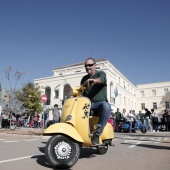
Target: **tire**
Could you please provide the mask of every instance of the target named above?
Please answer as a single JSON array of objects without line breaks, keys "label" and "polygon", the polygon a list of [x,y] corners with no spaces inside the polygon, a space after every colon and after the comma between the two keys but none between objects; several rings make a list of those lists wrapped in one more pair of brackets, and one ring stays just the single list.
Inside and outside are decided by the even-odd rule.
[{"label": "tire", "polygon": [[76,143],[67,137],[60,135],[54,135],[56,136],[52,136],[47,143],[45,149],[45,154],[48,161],[54,168],[67,169],[71,167],[76,163],[79,158],[80,154],[80,147],[78,143]]},{"label": "tire", "polygon": [[129,129],[123,129],[124,134],[125,133],[128,133],[129,131]]},{"label": "tire", "polygon": [[142,133],[146,133],[147,131],[146,127],[142,127],[141,130]]},{"label": "tire", "polygon": [[97,152],[101,155],[106,154],[108,149],[108,145],[103,145],[101,146],[97,146]]},{"label": "tire", "polygon": [[135,133],[137,131],[133,129],[133,130],[130,131],[133,133]]}]

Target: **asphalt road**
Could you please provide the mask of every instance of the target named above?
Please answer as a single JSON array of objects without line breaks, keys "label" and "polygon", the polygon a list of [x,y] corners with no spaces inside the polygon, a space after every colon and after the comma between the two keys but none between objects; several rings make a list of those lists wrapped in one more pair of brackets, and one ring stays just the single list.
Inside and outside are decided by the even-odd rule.
[{"label": "asphalt road", "polygon": [[[169,170],[170,164],[170,132],[165,132],[149,133],[143,134],[140,132],[136,133],[115,133],[115,140],[114,138],[115,147],[109,147],[108,152],[104,155],[98,155],[95,149],[82,148],[79,160],[71,169],[74,170],[97,170],[110,170],[114,169],[119,170],[132,170],[130,169],[142,170],[146,169],[153,170]],[[34,169],[38,170],[53,169],[46,160],[44,153],[44,148],[48,138],[34,138],[19,136],[6,136],[0,135],[0,170],[10,170],[14,169],[21,170],[27,170]]]}]

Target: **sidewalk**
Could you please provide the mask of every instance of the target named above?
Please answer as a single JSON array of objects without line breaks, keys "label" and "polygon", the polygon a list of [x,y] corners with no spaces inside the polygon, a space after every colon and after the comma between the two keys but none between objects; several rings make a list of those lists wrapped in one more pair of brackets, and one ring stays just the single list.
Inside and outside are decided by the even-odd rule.
[{"label": "sidewalk", "polygon": [[43,131],[45,131],[41,128],[30,128],[20,127],[16,127],[16,128],[15,130],[5,129],[4,128],[0,129],[0,135],[3,136],[1,135],[10,136],[21,136],[19,135],[30,137],[37,137],[41,138],[45,136],[43,136]]}]

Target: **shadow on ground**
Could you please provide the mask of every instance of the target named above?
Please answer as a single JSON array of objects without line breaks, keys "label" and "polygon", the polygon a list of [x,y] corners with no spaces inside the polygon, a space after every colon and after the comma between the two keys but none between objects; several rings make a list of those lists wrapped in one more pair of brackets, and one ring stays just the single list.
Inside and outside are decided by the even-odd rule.
[{"label": "shadow on ground", "polygon": [[[36,155],[30,158],[35,159],[36,159],[36,162],[40,165],[47,168],[52,169],[54,169],[48,162],[45,155],[45,147],[39,147],[39,151],[43,154],[41,155]],[[80,157],[79,159],[85,158],[89,159],[94,157],[98,154],[96,148],[81,148],[80,151]],[[44,141],[43,143],[45,143]],[[67,170],[66,168],[65,170]],[[71,170],[70,168],[69,170]]]}]

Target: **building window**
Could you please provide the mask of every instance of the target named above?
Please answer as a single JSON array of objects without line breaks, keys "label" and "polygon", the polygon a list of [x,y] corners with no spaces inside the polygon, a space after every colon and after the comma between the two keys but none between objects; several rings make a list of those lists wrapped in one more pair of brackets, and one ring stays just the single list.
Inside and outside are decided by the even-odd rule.
[{"label": "building window", "polygon": [[141,109],[144,110],[145,110],[145,103],[141,103]]},{"label": "building window", "polygon": [[121,94],[119,94],[119,102],[121,105]]},{"label": "building window", "polygon": [[153,109],[157,109],[157,103],[155,101],[153,104]]},{"label": "building window", "polygon": [[115,103],[115,96],[113,83],[111,81],[110,86],[110,101],[111,103]]},{"label": "building window", "polygon": [[125,81],[123,81],[123,85],[126,90]]},{"label": "building window", "polygon": [[126,107],[126,97],[124,97],[124,104]]},{"label": "building window", "polygon": [[168,88],[165,88],[164,91],[165,95],[168,95]]},{"label": "building window", "polygon": [[57,99],[59,96],[59,90],[55,90],[55,94],[54,99]]},{"label": "building window", "polygon": [[140,91],[141,95],[142,98],[144,95],[144,91]]},{"label": "building window", "polygon": [[156,96],[156,90],[152,90],[152,96]]},{"label": "building window", "polygon": [[170,109],[170,102],[165,102],[165,107],[166,109]]}]

